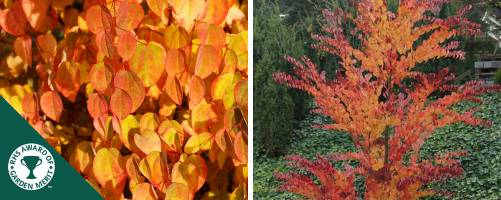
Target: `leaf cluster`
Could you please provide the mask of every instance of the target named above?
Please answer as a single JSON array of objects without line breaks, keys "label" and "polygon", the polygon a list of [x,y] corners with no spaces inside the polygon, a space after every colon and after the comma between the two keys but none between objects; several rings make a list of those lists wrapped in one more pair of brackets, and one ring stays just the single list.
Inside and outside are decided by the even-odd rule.
[{"label": "leaf cluster", "polygon": [[0,17],[1,39],[3,48],[0,66],[0,93],[87,181],[106,199],[247,199],[247,79],[248,74],[247,57],[247,1],[225,0],[89,0],[82,1],[63,0],[4,0],[1,5]]}]

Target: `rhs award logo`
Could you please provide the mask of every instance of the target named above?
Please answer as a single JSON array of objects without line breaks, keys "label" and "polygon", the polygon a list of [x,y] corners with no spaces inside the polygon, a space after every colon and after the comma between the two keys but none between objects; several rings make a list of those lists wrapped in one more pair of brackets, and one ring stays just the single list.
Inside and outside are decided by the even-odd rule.
[{"label": "rhs award logo", "polygon": [[19,187],[26,190],[38,190],[46,186],[51,180],[54,175],[55,169],[55,164],[54,159],[50,152],[46,148],[39,144],[29,143],[20,146],[14,150],[9,159],[8,165],[8,169],[9,175],[13,182]]}]

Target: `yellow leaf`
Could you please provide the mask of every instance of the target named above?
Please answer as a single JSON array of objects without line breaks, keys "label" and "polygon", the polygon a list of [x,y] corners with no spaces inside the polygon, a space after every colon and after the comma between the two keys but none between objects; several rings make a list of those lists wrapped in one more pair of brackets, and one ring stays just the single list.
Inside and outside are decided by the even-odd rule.
[{"label": "yellow leaf", "polygon": [[185,145],[184,152],[190,154],[194,154],[201,150],[206,150],[210,149],[212,138],[213,138],[211,133],[207,132],[205,132],[200,134],[191,136],[188,140]]}]

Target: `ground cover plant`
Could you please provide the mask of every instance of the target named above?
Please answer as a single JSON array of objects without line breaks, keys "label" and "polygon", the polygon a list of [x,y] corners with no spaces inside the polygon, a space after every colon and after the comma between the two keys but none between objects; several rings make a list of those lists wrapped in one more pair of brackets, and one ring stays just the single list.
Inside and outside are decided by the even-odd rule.
[{"label": "ground cover plant", "polygon": [[0,3],[0,95],[6,100],[106,199],[247,199],[247,1],[230,0],[6,0]]},{"label": "ground cover plant", "polygon": [[[318,157],[313,161],[297,156],[289,156],[291,167],[309,172],[315,179],[302,173],[294,172],[278,173],[277,178],[284,181],[280,188],[298,194],[309,199],[355,199],[359,196],[355,187],[355,176],[363,176],[364,188],[363,195],[365,199],[416,199],[437,194],[447,195],[447,192],[424,187],[428,184],[442,181],[463,175],[463,170],[457,157],[466,156],[463,150],[439,153],[429,158],[422,158],[420,152],[425,141],[430,138],[436,129],[460,122],[470,125],[491,125],[489,122],[474,116],[476,107],[463,111],[456,111],[452,106],[462,101],[482,102],[475,96],[486,92],[499,91],[501,87],[497,85],[487,87],[478,81],[467,82],[463,85],[454,85],[448,84],[455,78],[446,68],[436,73],[427,74],[414,70],[415,66],[438,58],[449,58],[464,59],[464,52],[458,50],[459,42],[454,40],[454,36],[479,34],[479,25],[468,20],[465,16],[471,6],[458,10],[457,14],[444,19],[436,17],[442,5],[451,2],[446,0],[434,0],[422,1],[402,0],[395,11],[389,11],[385,0],[364,0],[355,5],[355,13],[341,10],[323,11],[327,22],[323,30],[328,34],[312,36],[319,42],[313,47],[341,58],[334,80],[328,80],[324,73],[320,73],[314,63],[306,57],[298,59],[286,57],[295,67],[293,76],[283,72],[275,74],[276,81],[307,92],[313,97],[318,108],[313,110],[328,117],[334,122],[320,128],[348,132],[356,150],[355,152],[336,153]],[[356,165],[345,164],[340,167],[334,167],[331,161],[357,161]],[[354,47],[347,39],[347,34],[359,39],[360,47]],[[343,25],[351,22],[355,27],[348,32],[344,32]]]}]

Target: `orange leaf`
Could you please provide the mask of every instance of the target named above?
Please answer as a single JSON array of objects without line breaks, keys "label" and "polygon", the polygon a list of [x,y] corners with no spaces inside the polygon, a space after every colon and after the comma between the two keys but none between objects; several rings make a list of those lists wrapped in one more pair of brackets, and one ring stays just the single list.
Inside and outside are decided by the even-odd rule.
[{"label": "orange leaf", "polygon": [[226,16],[228,13],[229,7],[228,0],[207,0],[207,10],[205,16],[202,21],[211,23],[216,24],[220,24],[225,20]]},{"label": "orange leaf", "polygon": [[116,88],[111,97],[110,102],[110,109],[113,114],[119,119],[123,119],[128,116],[127,115],[131,113],[132,107],[132,101],[130,96],[124,91],[120,89]]},{"label": "orange leaf", "polygon": [[112,80],[112,73],[104,63],[105,62],[99,62],[101,63],[96,63],[91,69],[89,73],[90,82],[93,88],[97,90],[98,92],[103,93],[109,88]]},{"label": "orange leaf", "polygon": [[118,31],[117,34],[118,39],[115,43],[116,49],[117,49],[117,53],[126,61],[130,59],[135,51],[135,50],[137,43],[136,35],[135,35],[134,31]]},{"label": "orange leaf", "polygon": [[106,100],[103,95],[96,93],[92,93],[94,94],[89,95],[87,102],[87,109],[92,118],[96,119],[101,116],[108,113],[108,104]]},{"label": "orange leaf", "polygon": [[164,10],[168,8],[169,6],[167,0],[146,0],[148,6],[153,13],[158,16],[162,16],[164,12]]},{"label": "orange leaf", "polygon": [[198,77],[197,76],[193,76],[190,82],[189,87],[189,107],[192,108],[196,106],[205,96],[206,92],[206,86],[204,81]]},{"label": "orange leaf", "polygon": [[99,116],[93,120],[93,124],[98,134],[98,135],[102,141],[106,142],[112,139],[113,135],[112,122],[112,117],[111,117],[107,115],[103,115]]},{"label": "orange leaf", "polygon": [[111,32],[114,27],[115,27],[113,18],[111,14],[107,8],[105,6],[101,5],[94,5],[88,9],[86,13],[86,19],[87,25],[89,29],[92,33],[97,34],[104,31],[108,32],[109,31]]},{"label": "orange leaf", "polygon": [[77,63],[66,61],[60,64],[56,72],[54,80],[56,87],[61,94],[65,97],[72,102],[75,102],[78,93],[80,89],[80,71]]},{"label": "orange leaf", "polygon": [[165,65],[167,74],[170,76],[174,76],[183,72],[186,68],[186,56],[184,52],[182,50],[178,49],[171,49],[167,51],[166,59],[166,63]]},{"label": "orange leaf", "polygon": [[154,187],[162,191],[165,191],[166,187],[171,183],[171,179],[167,162],[164,155],[159,152],[155,151],[147,155],[144,159],[140,161],[139,168],[140,172],[147,178]]},{"label": "orange leaf", "polygon": [[234,90],[235,99],[236,103],[244,109],[248,108],[247,107],[248,95],[248,80],[246,79],[242,79],[244,80],[240,80],[236,85]]},{"label": "orange leaf", "polygon": [[69,161],[72,166],[78,171],[85,174],[91,169],[92,164],[94,157],[92,143],[87,141],[84,141],[80,142],[76,145],[72,155],[70,157]]},{"label": "orange leaf", "polygon": [[192,43],[191,42],[191,41],[186,30],[179,26],[173,24],[166,28],[165,33],[164,32],[165,43],[167,47],[173,49],[177,49],[185,47]]},{"label": "orange leaf", "polygon": [[182,154],[180,160],[174,164],[172,171],[172,182],[177,183],[185,184],[189,188],[192,193],[194,193],[200,189],[204,184],[207,177],[207,166],[203,158],[196,154],[190,155]]},{"label": "orange leaf", "polygon": [[136,73],[141,80],[142,80],[145,87],[150,87],[155,85],[165,71],[165,66],[166,53],[164,48],[159,44],[155,42],[150,42],[146,45],[139,43],[132,57],[129,61],[129,65],[131,66],[131,70]]},{"label": "orange leaf", "polygon": [[39,114],[39,109],[37,97],[34,93],[32,93],[24,95],[22,102],[23,111],[24,115],[25,116],[30,119],[37,119]]},{"label": "orange leaf", "polygon": [[103,187],[110,191],[113,191],[114,194],[122,194],[127,178],[127,174],[125,170],[125,159],[121,156],[119,151],[114,148],[101,148],[97,153],[94,158],[93,163],[92,170],[99,184]]},{"label": "orange leaf", "polygon": [[166,191],[165,200],[192,200],[194,195],[186,185],[181,183],[172,183],[167,189]]},{"label": "orange leaf", "polygon": [[179,83],[175,77],[169,77],[171,76],[167,77],[165,85],[164,90],[168,95],[177,105],[181,105],[183,100],[183,95],[180,84]]},{"label": "orange leaf", "polygon": [[130,31],[135,29],[140,23],[144,16],[144,12],[143,9],[139,3],[124,1],[117,1],[118,7],[116,15],[116,23],[118,27],[126,31]]},{"label": "orange leaf", "polygon": [[192,126],[196,131],[200,128],[203,128],[208,124],[206,123],[217,118],[217,116],[210,103],[209,105],[205,100],[202,100],[199,104],[192,109],[191,116],[191,120]]},{"label": "orange leaf", "polygon": [[215,142],[218,146],[224,153],[228,155],[232,155],[233,151],[233,142],[228,134],[223,130],[225,129],[220,129],[216,134],[214,138]]},{"label": "orange leaf", "polygon": [[51,64],[56,55],[57,51],[57,42],[53,35],[49,33],[45,33],[47,34],[38,35],[36,39],[37,43],[37,46],[42,57],[45,61],[47,63]]},{"label": "orange leaf", "polygon": [[31,37],[24,35],[26,36],[21,36],[16,38],[13,45],[15,53],[21,57],[26,64],[31,65],[32,63],[32,42]]},{"label": "orange leaf", "polygon": [[161,137],[162,141],[166,144],[164,148],[168,151],[175,152],[179,152],[181,149],[182,145],[180,137],[181,137],[179,133],[173,128],[168,128],[166,131],[162,132]]},{"label": "orange leaf", "polygon": [[42,96],[40,100],[40,103],[42,111],[50,118],[55,121],[59,121],[60,118],[63,110],[63,103],[59,95],[54,91],[46,91]]},{"label": "orange leaf", "polygon": [[126,161],[126,166],[125,164],[127,174],[130,177],[129,182],[129,188],[133,191],[134,191],[136,186],[139,184],[144,182],[145,178],[140,174],[138,165],[140,161],[139,162],[139,157],[135,154],[131,154]]},{"label": "orange leaf", "polygon": [[236,71],[238,63],[238,58],[236,54],[233,50],[229,49],[228,48],[225,52],[224,62],[223,64],[223,68],[221,72],[221,74],[228,73],[233,73]]},{"label": "orange leaf", "polygon": [[144,130],[146,131],[141,132],[141,134],[135,134],[134,136],[134,140],[137,147],[146,155],[150,154],[152,152],[160,152],[161,150],[161,141],[158,135],[153,131],[149,130]]},{"label": "orange leaf", "polygon": [[213,24],[205,23],[200,23],[197,27],[197,34],[200,39],[202,45],[212,45],[212,46],[221,48],[225,46],[226,42],[226,34],[224,30],[220,27]]},{"label": "orange leaf", "polygon": [[153,187],[148,183],[141,183],[136,186],[132,192],[132,199],[135,200],[157,200]]},{"label": "orange leaf", "polygon": [[35,30],[42,30],[44,25],[45,25],[47,15],[47,11],[50,3],[49,0],[21,0],[22,7],[28,22]]},{"label": "orange leaf", "polygon": [[115,47],[113,37],[114,39],[114,34],[112,35],[103,31],[102,32],[96,33],[96,42],[99,52],[100,52],[105,56],[109,58],[113,58],[113,59],[117,58],[118,52],[117,53],[117,48]]},{"label": "orange leaf", "polygon": [[198,50],[196,63],[195,70],[195,75],[196,75],[203,79],[207,78],[210,75],[218,68],[221,63],[222,59],[222,57],[221,48],[218,48],[211,45],[201,45]]},{"label": "orange leaf", "polygon": [[135,112],[142,104],[144,100],[145,96],[145,90],[143,84],[143,83],[135,73],[130,71],[122,70],[115,74],[114,85],[117,88],[119,88],[123,90],[128,94],[129,94],[132,100],[132,107],[131,112]]},{"label": "orange leaf", "polygon": [[182,26],[187,30],[191,30],[194,24],[196,19],[199,19],[203,17],[205,13],[206,7],[206,2],[203,0],[169,0],[169,2],[173,8],[173,16],[176,20],[177,24],[181,25]]},{"label": "orange leaf", "polygon": [[242,132],[238,132],[235,139],[234,146],[235,153],[237,157],[238,160],[243,164],[247,164],[247,140],[244,136],[244,133]]},{"label": "orange leaf", "polygon": [[10,8],[5,9],[1,11],[0,12],[0,25],[6,32],[15,36],[19,36],[25,34],[25,31],[27,22],[21,6],[21,1],[15,1],[13,6]]}]

